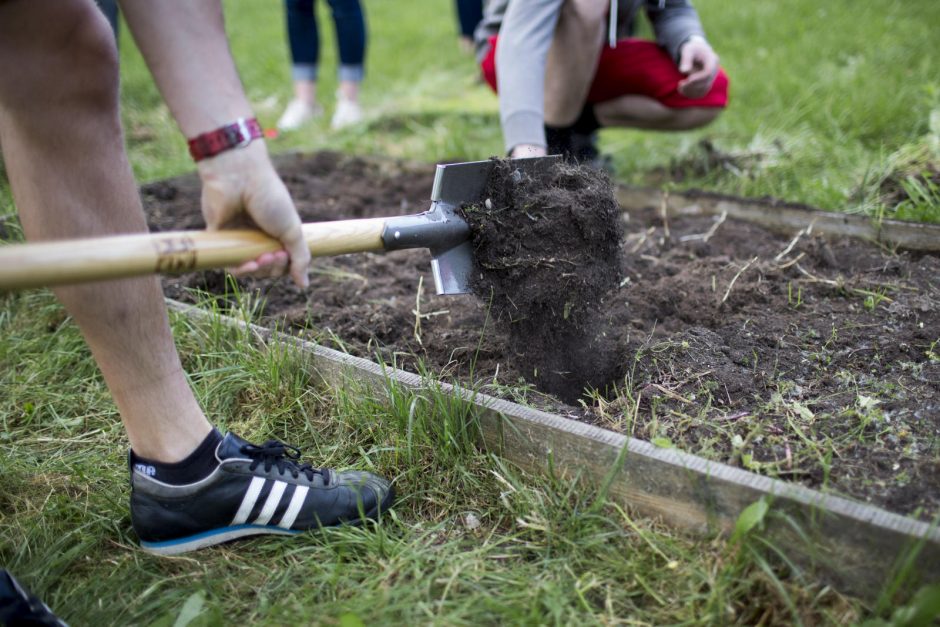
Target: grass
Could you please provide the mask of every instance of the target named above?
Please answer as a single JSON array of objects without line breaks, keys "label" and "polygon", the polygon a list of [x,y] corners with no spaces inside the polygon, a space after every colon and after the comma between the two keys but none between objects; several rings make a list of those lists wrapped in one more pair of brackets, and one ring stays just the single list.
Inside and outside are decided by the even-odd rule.
[{"label": "grass", "polygon": [[[940,23],[940,5],[931,0],[864,3],[842,0],[821,4],[805,0],[785,4],[760,0],[729,8],[718,0],[700,0],[695,3],[732,82],[731,106],[714,124],[697,132],[672,134],[613,129],[601,132],[602,149],[612,155],[619,180],[639,185],[695,187],[748,196],[773,196],[830,210],[935,222],[940,220],[940,83],[933,60],[934,24]],[[325,27],[320,91],[328,111],[323,120],[271,142],[272,151],[328,149],[395,156],[429,162],[450,159],[483,159],[503,152],[495,96],[477,80],[474,61],[457,50],[451,6],[444,0],[398,3],[375,0],[365,4],[371,35],[363,102],[370,115],[369,125],[341,132],[329,131],[328,120],[333,105],[335,54],[325,3],[318,3]],[[261,3],[226,1],[233,52],[262,123],[272,127],[291,94],[281,12]],[[191,170],[185,148],[125,29],[122,40],[125,117],[132,160],[139,178],[147,181]]]},{"label": "grass", "polygon": [[[318,390],[303,356],[279,347],[254,347],[244,332],[227,328],[216,319],[197,321],[174,315],[174,330],[200,400],[221,427],[235,429],[251,438],[280,437],[304,447],[322,465],[358,465],[394,478],[401,498],[392,515],[376,528],[328,530],[301,540],[252,540],[173,559],[151,557],[137,550],[128,514],[125,445],[118,418],[78,332],[48,293],[38,292],[5,297],[0,383],[7,392],[0,402],[5,453],[0,460],[5,489],[0,495],[0,560],[73,624],[169,624],[196,615],[192,624],[265,623],[371,624],[490,624],[653,623],[855,622],[868,612],[861,604],[818,584],[781,575],[751,543],[677,537],[655,523],[636,518],[577,481],[576,469],[541,478],[525,475],[474,445],[476,424],[466,405],[432,389],[418,395],[394,388],[388,405],[358,389]],[[250,304],[240,314],[250,319]]]},{"label": "grass", "polygon": [[[255,540],[175,559],[156,559],[137,550],[127,511],[126,442],[115,409],[74,324],[46,291],[0,296],[0,477],[0,561],[74,624],[137,624],[310,623],[352,625],[372,623],[478,624],[611,623],[853,623],[867,616],[891,617],[893,598],[874,609],[769,565],[759,547],[759,523],[735,542],[680,537],[618,508],[569,476],[529,477],[472,445],[473,423],[467,409],[441,394],[394,391],[390,408],[355,389],[319,390],[302,358],[290,351],[259,349],[217,322],[172,321],[181,352],[199,398],[217,424],[251,438],[279,437],[302,446],[323,466],[361,465],[394,478],[403,500],[379,528],[331,530],[303,541]],[[932,0],[862,4],[848,0],[738,3],[732,12],[719,0],[696,2],[733,81],[732,107],[711,128],[679,135],[604,130],[601,142],[625,182],[662,185],[668,173],[681,184],[746,195],[772,195],[829,209],[940,221],[936,187],[929,174],[938,157],[940,86],[931,60],[940,7]],[[363,102],[372,117],[365,127],[332,133],[325,120],[271,142],[272,151],[331,149],[430,161],[486,158],[502,152],[495,98],[477,80],[472,60],[458,52],[452,7],[443,0],[398,3],[366,1],[372,36]],[[144,182],[191,171],[187,150],[124,28],[121,37],[124,118],[131,163]],[[281,9],[270,3],[226,0],[233,51],[262,123],[271,127],[291,94]],[[331,28],[325,27],[321,92],[330,114],[335,59]],[[5,177],[0,175],[0,216],[5,240],[19,237]]]}]

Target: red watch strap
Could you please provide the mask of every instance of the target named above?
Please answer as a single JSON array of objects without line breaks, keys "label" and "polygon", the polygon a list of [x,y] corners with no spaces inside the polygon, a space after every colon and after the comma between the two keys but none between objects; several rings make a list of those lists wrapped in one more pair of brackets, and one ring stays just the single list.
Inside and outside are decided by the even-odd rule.
[{"label": "red watch strap", "polygon": [[246,146],[253,140],[263,137],[263,131],[256,118],[239,118],[235,122],[206,133],[201,134],[188,140],[189,150],[194,161],[199,161],[216,155],[229,149]]}]

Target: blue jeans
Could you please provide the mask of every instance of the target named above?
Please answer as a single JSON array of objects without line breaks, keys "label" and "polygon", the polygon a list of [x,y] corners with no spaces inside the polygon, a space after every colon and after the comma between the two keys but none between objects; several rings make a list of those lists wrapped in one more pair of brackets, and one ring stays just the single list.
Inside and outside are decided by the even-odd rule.
[{"label": "blue jeans", "polygon": [[456,0],[456,7],[459,27],[461,36],[473,39],[474,31],[476,27],[483,17],[483,0]]},{"label": "blue jeans", "polygon": [[[339,80],[361,82],[364,75],[364,63],[367,34],[364,15],[359,0],[327,0],[330,6],[335,27],[340,61],[338,72]],[[317,80],[320,42],[317,22],[314,10],[314,0],[285,0],[288,33],[292,62],[292,76],[294,80]]]}]

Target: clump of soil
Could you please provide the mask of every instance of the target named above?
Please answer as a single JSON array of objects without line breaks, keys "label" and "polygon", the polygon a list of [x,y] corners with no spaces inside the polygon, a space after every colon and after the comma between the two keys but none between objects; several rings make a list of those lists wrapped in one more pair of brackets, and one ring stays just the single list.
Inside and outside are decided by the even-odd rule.
[{"label": "clump of soil", "polygon": [[524,175],[507,160],[496,161],[486,185],[483,204],[462,207],[461,213],[471,227],[475,272],[470,284],[475,294],[490,305],[492,318],[507,332],[513,365],[541,390],[569,402],[575,402],[587,387],[603,389],[623,376],[622,348],[608,338],[604,303],[621,281],[620,245],[623,237],[621,214],[608,175],[589,168],[560,163],[543,172]]},{"label": "clump of soil", "polygon": [[[616,389],[604,397],[582,397],[576,405],[532,390],[532,370],[516,363],[507,329],[492,324],[487,302],[471,296],[435,296],[422,288],[432,284],[429,252],[421,250],[315,259],[308,291],[283,280],[238,280],[242,292],[265,303],[261,321],[352,354],[469,385],[481,391],[770,476],[845,495],[929,521],[940,514],[940,254],[896,253],[855,239],[775,233],[739,219],[683,215],[665,220],[657,207],[630,207],[620,257],[622,278],[598,307],[606,313],[610,345],[623,347],[620,356],[624,374]],[[276,163],[305,221],[412,214],[429,208],[434,166],[321,153],[283,157]],[[145,206],[153,229],[201,228],[199,185],[193,176],[143,186]],[[193,289],[209,290],[223,310],[231,300],[222,272],[206,272],[164,279],[167,296],[192,303],[206,297]]]}]

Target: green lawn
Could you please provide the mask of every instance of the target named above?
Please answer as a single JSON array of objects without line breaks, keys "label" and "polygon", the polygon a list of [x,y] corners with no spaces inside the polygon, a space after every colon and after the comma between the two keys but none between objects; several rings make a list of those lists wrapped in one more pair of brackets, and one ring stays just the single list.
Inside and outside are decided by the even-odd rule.
[{"label": "green lawn", "polygon": [[136,549],[127,508],[126,445],[118,418],[78,332],[47,292],[7,296],[2,302],[0,357],[0,435],[5,453],[0,457],[0,562],[38,592],[72,624],[186,624],[184,617],[199,616],[193,624],[469,624],[754,623],[763,618],[772,622],[851,623],[873,610],[830,589],[771,568],[749,540],[729,544],[716,538],[691,539],[675,535],[652,521],[635,518],[577,480],[577,469],[559,469],[556,477],[528,477],[473,445],[476,426],[464,405],[432,390],[418,395],[394,390],[390,409],[355,389],[317,390],[303,358],[284,349],[255,349],[246,334],[228,330],[216,321],[196,323],[174,315],[174,329],[199,399],[217,423],[254,439],[279,437],[303,447],[319,464],[339,467],[355,464],[394,478],[401,499],[380,527],[336,529],[302,538],[249,540],[176,558],[155,558]]},{"label": "green lawn", "polygon": [[[602,133],[602,149],[612,155],[619,180],[636,184],[696,187],[748,196],[768,195],[829,209],[940,222],[940,72],[936,58],[936,27],[940,22],[940,4],[932,0],[891,1],[878,3],[838,0],[828,2],[755,0],[733,4],[720,0],[700,0],[695,3],[732,82],[730,107],[712,126],[696,132],[672,134],[610,129]],[[476,80],[476,64],[456,47],[454,17],[448,0],[397,2],[378,0],[365,3],[371,36],[363,100],[373,119],[367,127],[335,134],[328,129],[328,119],[271,143],[271,150],[334,148],[351,152],[400,156],[428,162],[457,158],[479,159],[502,153],[495,96]],[[233,51],[262,123],[272,126],[292,93],[281,11],[264,2],[226,1]],[[136,172],[145,181],[190,170],[184,143],[176,132],[126,31],[123,38],[124,85],[128,139]],[[329,110],[333,103],[335,55],[325,2],[319,12],[325,23],[321,93]],[[878,192],[885,180],[890,190],[910,190],[902,196]],[[932,170],[935,180],[932,187],[917,177]]]},{"label": "green lawn", "polygon": [[[750,537],[736,543],[680,537],[651,521],[635,518],[576,481],[576,468],[554,477],[529,477],[472,445],[475,426],[466,408],[439,394],[395,391],[391,409],[354,389],[318,390],[302,357],[279,349],[263,350],[218,323],[173,319],[180,350],[198,396],[216,423],[251,438],[279,437],[303,447],[318,465],[361,465],[394,478],[402,500],[379,528],[333,530],[301,539],[247,541],[175,559],[153,558],[136,549],[127,509],[126,441],[113,405],[75,326],[47,291],[0,295],[0,565],[11,569],[73,624],[480,624],[794,624],[847,624],[891,615],[896,596],[870,606],[766,563]],[[625,182],[663,185],[669,171],[683,178],[678,184],[754,196],[768,194],[832,209],[940,220],[936,190],[915,177],[937,159],[940,130],[940,74],[933,59],[940,6],[935,0],[872,3],[751,0],[745,3],[698,0],[699,9],[733,82],[732,107],[712,127],[696,133],[671,135],[605,130],[601,140]],[[502,152],[494,96],[477,82],[473,60],[458,52],[452,5],[445,0],[365,0],[372,37],[363,98],[372,120],[363,128],[334,133],[324,120],[271,143],[272,151],[331,149],[421,160],[478,159]],[[290,96],[288,57],[278,2],[226,1],[234,52],[261,121],[271,127]],[[140,180],[152,180],[192,170],[185,147],[125,31],[121,39],[124,112],[131,160]],[[329,110],[334,89],[332,33],[326,20],[322,93]],[[907,179],[914,198],[885,205],[878,190],[881,181]],[[0,193],[0,214],[9,227],[12,203],[4,185]],[[709,159],[701,146],[705,138],[714,149]]]}]

